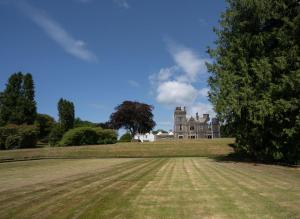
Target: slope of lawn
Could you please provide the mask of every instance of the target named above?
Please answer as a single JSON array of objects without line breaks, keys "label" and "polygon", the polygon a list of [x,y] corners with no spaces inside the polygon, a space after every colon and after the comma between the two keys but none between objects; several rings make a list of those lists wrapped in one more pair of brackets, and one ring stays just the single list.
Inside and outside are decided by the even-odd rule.
[{"label": "slope of lawn", "polygon": [[176,158],[147,158],[137,159],[133,158],[117,159],[69,159],[24,161],[0,163],[0,218],[38,218],[152,218],[300,218],[300,168],[294,168],[270,165],[232,162],[219,162],[212,158],[198,157],[178,157]]},{"label": "slope of lawn", "polygon": [[233,149],[228,145],[234,142],[234,139],[207,139],[184,141],[163,141],[148,143],[120,143],[112,145],[77,146],[71,147],[51,147],[31,149],[24,149],[14,150],[0,151],[0,161],[13,160],[33,159],[44,158],[114,158],[123,157],[121,158],[148,157],[192,157],[202,156],[209,157],[213,157],[230,153]]}]

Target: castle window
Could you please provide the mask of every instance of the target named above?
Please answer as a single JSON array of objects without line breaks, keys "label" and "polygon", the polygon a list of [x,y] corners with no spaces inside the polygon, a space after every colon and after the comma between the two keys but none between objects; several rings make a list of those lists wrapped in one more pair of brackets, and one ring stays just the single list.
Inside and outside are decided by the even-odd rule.
[{"label": "castle window", "polygon": [[191,125],[190,130],[194,130],[194,126],[192,126]]},{"label": "castle window", "polygon": [[179,127],[180,131],[182,131],[182,127],[181,123]]}]

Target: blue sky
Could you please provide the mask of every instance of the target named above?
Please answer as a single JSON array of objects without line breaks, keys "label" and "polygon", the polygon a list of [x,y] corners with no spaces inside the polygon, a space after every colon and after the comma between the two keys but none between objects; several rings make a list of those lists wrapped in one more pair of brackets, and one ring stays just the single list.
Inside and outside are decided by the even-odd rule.
[{"label": "blue sky", "polygon": [[212,30],[213,26],[218,26],[218,21],[221,12],[225,10],[225,2],[217,0],[59,0],[0,0],[0,90],[3,90],[10,74],[19,71],[32,73],[35,81],[38,112],[45,113],[57,118],[57,101],[62,97],[75,102],[76,117],[96,122],[106,122],[116,106],[125,100],[136,100],[150,104],[155,107],[154,113],[157,128],[171,129],[174,106],[179,105],[187,105],[190,114],[199,113],[212,113],[212,109],[207,99],[207,82],[208,75],[204,63],[209,60],[206,50],[208,46],[213,46],[215,35]]}]

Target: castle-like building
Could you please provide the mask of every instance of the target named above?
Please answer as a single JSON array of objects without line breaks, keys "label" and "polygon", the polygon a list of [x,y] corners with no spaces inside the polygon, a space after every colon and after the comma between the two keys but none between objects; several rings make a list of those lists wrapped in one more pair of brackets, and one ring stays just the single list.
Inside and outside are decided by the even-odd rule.
[{"label": "castle-like building", "polygon": [[219,138],[220,136],[220,126],[219,122],[216,118],[212,118],[210,122],[209,114],[203,114],[203,117],[199,117],[198,113],[197,112],[195,118],[193,117],[187,118],[187,114],[186,109],[185,107],[176,107],[174,114],[174,138],[177,139],[187,139],[210,138]]}]

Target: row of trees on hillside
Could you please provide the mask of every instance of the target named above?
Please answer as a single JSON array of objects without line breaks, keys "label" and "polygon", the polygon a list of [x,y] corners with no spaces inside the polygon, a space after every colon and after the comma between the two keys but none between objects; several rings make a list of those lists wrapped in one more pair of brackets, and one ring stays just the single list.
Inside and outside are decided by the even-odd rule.
[{"label": "row of trees on hillside", "polygon": [[[52,145],[68,145],[71,143],[75,145],[90,143],[98,144],[110,143],[114,143],[117,138],[115,131],[100,128],[89,130],[82,129],[83,126],[97,126],[92,123],[80,120],[79,118],[75,119],[75,108],[73,102],[61,98],[58,102],[57,106],[59,118],[57,123],[54,118],[46,114],[38,114],[36,104],[34,82],[31,74],[19,72],[11,75],[3,92],[0,93],[0,149],[9,149],[20,148],[35,147],[38,141]],[[89,137],[92,135],[94,136],[93,138]]]},{"label": "row of trees on hillside", "polygon": [[95,144],[100,144],[115,143],[117,139],[116,132],[111,129],[116,129],[124,128],[130,132],[130,140],[137,132],[142,133],[149,132],[155,125],[152,112],[153,106],[133,101],[125,101],[116,107],[114,113],[110,116],[110,120],[104,123],[95,123],[88,121],[84,121],[79,118],[75,118],[75,108],[74,103],[62,98],[59,100],[57,106],[59,119],[57,123],[54,118],[46,114],[39,114],[36,107],[34,83],[31,73],[24,74],[20,72],[11,75],[4,91],[0,93],[0,149],[6,149],[30,147],[35,147],[38,140],[43,143],[47,143],[51,145],[60,145],[65,146],[72,145]]},{"label": "row of trees on hillside", "polygon": [[220,21],[220,28],[215,30],[217,36],[216,47],[208,51],[214,61],[207,66],[211,74],[209,81],[210,89],[209,97],[214,106],[220,120],[227,124],[227,128],[234,127],[236,140],[234,148],[237,152],[245,153],[259,160],[270,161],[280,161],[292,163],[300,162],[300,29],[300,5],[299,0],[227,0],[228,5],[227,9],[223,14]]}]

